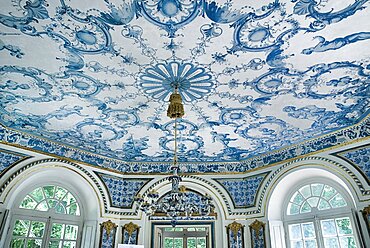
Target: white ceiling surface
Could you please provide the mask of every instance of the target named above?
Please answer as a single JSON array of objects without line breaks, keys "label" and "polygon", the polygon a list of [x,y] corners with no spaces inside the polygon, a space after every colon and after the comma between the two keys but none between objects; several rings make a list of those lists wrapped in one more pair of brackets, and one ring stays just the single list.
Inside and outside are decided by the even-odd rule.
[{"label": "white ceiling surface", "polygon": [[[5,1],[1,2],[0,49],[0,95],[1,113],[0,122],[6,126],[68,145],[125,161],[168,161],[172,158],[173,134],[171,121],[166,115],[167,102],[170,89],[162,86],[160,81],[155,84],[164,95],[164,100],[151,92],[148,72],[159,64],[188,65],[198,69],[197,73],[204,73],[209,82],[199,82],[203,77],[192,79],[179,77],[185,108],[179,139],[180,159],[192,161],[233,161],[247,158],[328,133],[354,124],[366,115],[369,107],[370,9],[367,1],[354,8],[354,0],[338,1],[330,0],[310,5],[304,14],[297,9],[310,1],[280,1],[278,8],[271,5],[274,1],[217,1],[219,15],[215,9],[204,12],[212,1],[199,1],[199,13],[186,24],[178,26],[172,38],[164,27],[171,28],[170,22],[181,24],[194,9],[191,1],[170,0],[154,1],[141,1],[131,2],[93,0],[95,1],[34,2],[37,7],[25,8],[25,2]],[[321,40],[328,50],[303,54],[305,50],[316,46]],[[17,46],[24,54],[17,57],[5,45]],[[22,18],[35,32],[23,31],[18,18]],[[109,14],[124,23],[113,25],[102,13]],[[200,90],[200,94],[189,99],[188,94],[193,89]],[[150,9],[151,20],[137,6]],[[70,12],[60,13],[64,3]],[[272,56],[275,51],[280,51],[280,57]],[[236,37],[242,41],[237,47]],[[227,19],[228,13],[235,17]],[[242,25],[237,35],[238,25]],[[18,25],[15,29],[10,23]],[[337,12],[337,18],[331,17]]]}]

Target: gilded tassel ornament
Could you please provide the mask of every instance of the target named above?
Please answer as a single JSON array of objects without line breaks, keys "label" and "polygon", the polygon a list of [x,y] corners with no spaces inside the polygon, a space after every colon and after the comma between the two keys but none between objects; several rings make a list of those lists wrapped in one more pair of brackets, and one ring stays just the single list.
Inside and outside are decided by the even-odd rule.
[{"label": "gilded tassel ornament", "polygon": [[169,102],[170,102],[167,112],[167,116],[173,119],[175,118],[179,118],[183,117],[185,113],[184,111],[184,107],[182,103],[182,99],[181,95],[177,92],[177,89],[175,89],[175,92],[171,94]]}]

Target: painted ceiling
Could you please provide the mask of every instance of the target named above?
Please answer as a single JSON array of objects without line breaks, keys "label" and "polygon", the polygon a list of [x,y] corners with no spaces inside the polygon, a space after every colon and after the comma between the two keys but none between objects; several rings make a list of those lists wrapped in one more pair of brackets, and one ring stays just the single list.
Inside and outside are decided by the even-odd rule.
[{"label": "painted ceiling", "polygon": [[152,162],[171,161],[173,154],[173,121],[166,116],[169,95],[177,83],[185,105],[185,115],[179,124],[179,160],[194,162],[230,162],[248,159],[354,125],[369,114],[370,44],[370,9],[368,0],[323,0],[259,1],[234,0],[221,1],[199,0],[148,0],[114,1],[104,0],[84,1],[2,0],[0,11],[0,123],[7,128],[88,152],[127,162]]}]

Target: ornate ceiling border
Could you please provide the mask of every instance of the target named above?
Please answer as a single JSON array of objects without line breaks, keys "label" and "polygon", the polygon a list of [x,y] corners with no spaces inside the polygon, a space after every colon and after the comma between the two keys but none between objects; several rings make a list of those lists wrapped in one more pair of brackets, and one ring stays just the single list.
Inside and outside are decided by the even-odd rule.
[{"label": "ornate ceiling border", "polygon": [[[272,165],[322,151],[340,145],[351,143],[363,138],[370,136],[370,114],[358,123],[349,127],[314,138],[295,145],[250,158],[240,162],[183,162],[178,164],[185,169],[182,173],[199,173],[199,172],[211,174],[228,173],[243,173],[265,168]],[[11,145],[50,155],[61,159],[65,159],[79,162],[88,165],[127,174],[136,174],[145,173],[164,174],[168,172],[172,162],[126,162],[106,157],[68,146],[39,137],[31,135],[0,125],[0,143]]]}]

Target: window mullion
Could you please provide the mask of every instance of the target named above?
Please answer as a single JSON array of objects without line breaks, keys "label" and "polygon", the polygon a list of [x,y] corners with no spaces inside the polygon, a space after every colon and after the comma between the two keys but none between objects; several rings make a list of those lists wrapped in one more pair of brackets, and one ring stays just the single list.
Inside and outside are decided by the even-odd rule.
[{"label": "window mullion", "polygon": [[318,245],[319,248],[324,248],[324,242],[323,235],[321,229],[320,218],[318,218],[315,214],[314,219],[314,223],[316,234],[316,238]]},{"label": "window mullion", "polygon": [[46,221],[44,233],[43,242],[43,246],[41,247],[46,248],[48,247],[48,243],[50,239],[51,231],[51,217],[48,217]]}]

